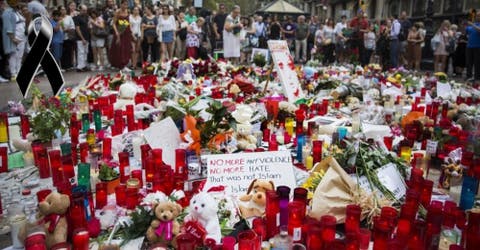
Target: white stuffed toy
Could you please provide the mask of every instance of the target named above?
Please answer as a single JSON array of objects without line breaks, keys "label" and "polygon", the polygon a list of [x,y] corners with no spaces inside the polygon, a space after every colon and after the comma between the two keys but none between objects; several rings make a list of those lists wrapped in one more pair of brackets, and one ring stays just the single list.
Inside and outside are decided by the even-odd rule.
[{"label": "white stuffed toy", "polygon": [[256,147],[257,140],[255,136],[252,135],[252,127],[251,122],[254,112],[251,106],[243,104],[240,104],[232,114],[233,118],[237,121],[236,133],[237,147],[240,149],[245,149],[254,150]]},{"label": "white stuffed toy", "polygon": [[192,197],[190,202],[189,213],[185,219],[185,221],[195,220],[199,222],[204,228],[207,233],[205,239],[209,238],[215,240],[217,244],[221,242],[221,230],[219,222],[218,211],[218,205],[214,198],[209,193],[205,192],[200,192]]}]

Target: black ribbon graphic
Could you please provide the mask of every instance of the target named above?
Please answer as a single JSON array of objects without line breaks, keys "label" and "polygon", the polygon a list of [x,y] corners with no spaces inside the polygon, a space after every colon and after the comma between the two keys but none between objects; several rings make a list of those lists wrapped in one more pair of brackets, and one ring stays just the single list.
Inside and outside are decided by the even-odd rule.
[{"label": "black ribbon graphic", "polygon": [[41,16],[34,19],[30,24],[28,28],[28,41],[31,47],[31,49],[26,58],[25,61],[20,69],[16,80],[24,97],[26,97],[28,93],[31,84],[40,66],[41,65],[49,81],[54,95],[58,94],[64,84],[64,79],[59,66],[55,60],[49,49],[53,34],[53,29],[49,20],[45,16]]}]

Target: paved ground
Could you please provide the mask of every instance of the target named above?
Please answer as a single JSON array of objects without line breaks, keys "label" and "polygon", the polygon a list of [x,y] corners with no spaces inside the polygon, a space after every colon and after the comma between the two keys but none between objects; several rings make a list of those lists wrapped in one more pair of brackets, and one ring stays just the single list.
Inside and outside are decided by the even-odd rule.
[{"label": "paved ground", "polygon": [[[0,111],[6,111],[7,107],[8,101],[20,101],[24,99],[19,88],[16,82],[10,82],[8,83],[0,83]],[[64,72],[63,74],[65,81],[65,87],[74,86],[79,83],[83,81],[90,76],[94,76],[99,73],[106,74],[110,73],[112,74],[117,72],[109,69],[101,72],[96,71],[86,72],[80,72],[72,71]],[[37,85],[41,91],[51,96],[52,92],[47,76],[43,75],[36,78],[39,82],[32,84],[37,84]],[[138,74],[140,71],[135,72]]]}]

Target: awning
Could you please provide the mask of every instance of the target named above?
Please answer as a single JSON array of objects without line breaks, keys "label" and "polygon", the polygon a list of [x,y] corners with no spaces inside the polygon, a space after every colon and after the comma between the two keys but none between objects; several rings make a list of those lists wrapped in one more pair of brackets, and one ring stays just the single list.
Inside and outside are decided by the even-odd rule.
[{"label": "awning", "polygon": [[274,2],[273,2],[261,9],[256,12],[272,13],[276,13],[295,14],[302,14],[306,13],[302,10],[287,2],[283,0],[278,0]]}]

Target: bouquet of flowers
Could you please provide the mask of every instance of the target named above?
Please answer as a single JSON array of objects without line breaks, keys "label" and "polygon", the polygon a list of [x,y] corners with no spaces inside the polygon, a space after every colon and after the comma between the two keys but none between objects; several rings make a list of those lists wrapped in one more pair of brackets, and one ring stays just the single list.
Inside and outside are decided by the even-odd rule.
[{"label": "bouquet of flowers", "polygon": [[129,21],[127,20],[118,20],[118,24],[117,28],[120,34],[122,34],[130,25]]}]

